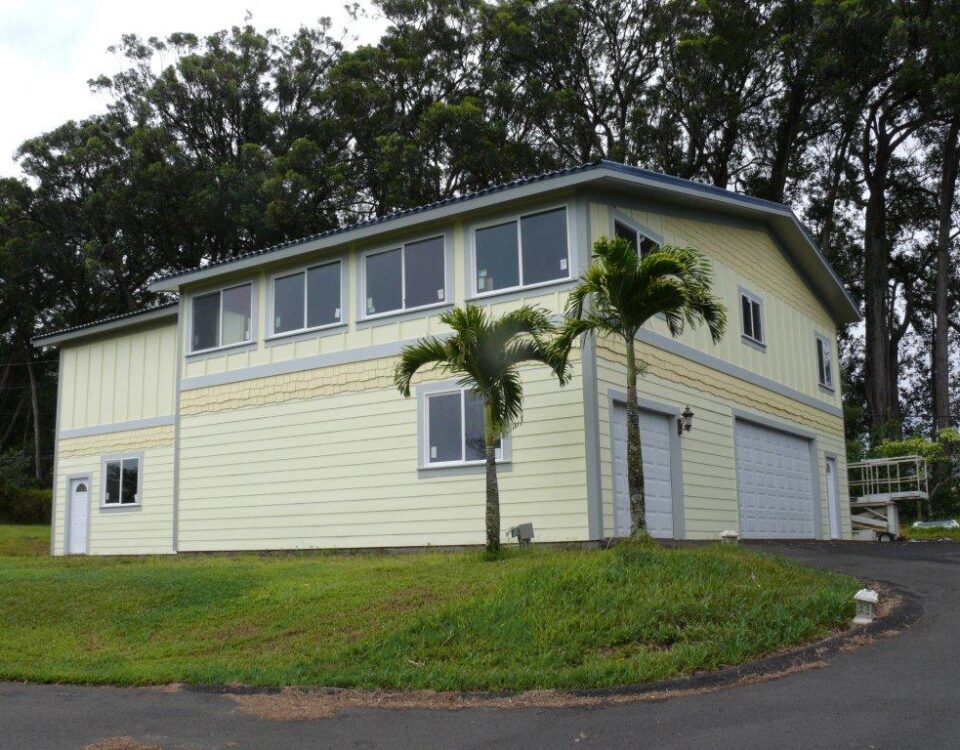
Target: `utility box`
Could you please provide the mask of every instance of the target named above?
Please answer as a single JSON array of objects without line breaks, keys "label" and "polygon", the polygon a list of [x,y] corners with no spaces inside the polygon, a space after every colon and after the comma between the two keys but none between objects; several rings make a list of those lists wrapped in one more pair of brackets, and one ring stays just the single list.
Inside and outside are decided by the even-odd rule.
[{"label": "utility box", "polygon": [[521,546],[529,545],[534,537],[533,523],[527,522],[510,528],[509,533],[511,537],[516,539]]}]

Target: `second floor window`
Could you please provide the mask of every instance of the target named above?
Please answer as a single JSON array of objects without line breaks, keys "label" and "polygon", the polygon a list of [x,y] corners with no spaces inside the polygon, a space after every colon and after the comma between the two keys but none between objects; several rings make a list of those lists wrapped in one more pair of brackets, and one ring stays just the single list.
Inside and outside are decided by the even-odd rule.
[{"label": "second floor window", "polygon": [[644,257],[652,251],[659,249],[660,245],[655,241],[631,226],[624,222],[618,220],[614,222],[614,232],[616,238],[625,239],[640,256]]},{"label": "second floor window", "polygon": [[366,317],[395,311],[413,309],[442,303],[446,300],[444,240],[443,236],[407,243],[395,248],[366,254],[363,261],[364,295],[364,309]]},{"label": "second floor window", "polygon": [[475,284],[477,295],[569,278],[569,264],[566,209],[560,208],[522,216],[518,219],[476,229],[474,235]]},{"label": "second floor window", "polygon": [[764,328],[762,318],[762,305],[759,299],[748,294],[741,292],[742,333],[744,337],[756,343],[760,344],[764,344]]},{"label": "second floor window", "polygon": [[818,371],[818,380],[820,385],[826,388],[833,389],[832,361],[832,348],[828,339],[818,335],[815,337]]},{"label": "second floor window", "polygon": [[273,333],[278,334],[323,327],[341,322],[341,262],[338,260],[309,268],[305,270],[277,277],[273,280]]},{"label": "second floor window", "polygon": [[192,320],[191,352],[199,352],[252,341],[252,284],[247,283],[199,295],[193,297],[191,314]]}]

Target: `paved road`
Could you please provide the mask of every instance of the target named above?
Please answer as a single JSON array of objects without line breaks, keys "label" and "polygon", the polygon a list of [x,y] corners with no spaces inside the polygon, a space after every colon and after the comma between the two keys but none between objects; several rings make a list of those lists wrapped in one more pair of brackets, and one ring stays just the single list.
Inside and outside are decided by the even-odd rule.
[{"label": "paved road", "polygon": [[0,749],[71,750],[122,735],[169,750],[191,749],[286,750],[330,748],[578,748],[778,748],[960,748],[960,737],[955,722],[960,684],[960,545],[920,544],[887,545],[797,544],[764,548],[810,563],[897,584],[914,592],[923,604],[923,616],[901,635],[831,658],[828,667],[797,673],[779,680],[664,701],[586,708],[508,710],[416,711],[349,710],[325,720],[292,722],[264,721],[237,712],[233,702],[217,694],[120,689],[0,684]]}]

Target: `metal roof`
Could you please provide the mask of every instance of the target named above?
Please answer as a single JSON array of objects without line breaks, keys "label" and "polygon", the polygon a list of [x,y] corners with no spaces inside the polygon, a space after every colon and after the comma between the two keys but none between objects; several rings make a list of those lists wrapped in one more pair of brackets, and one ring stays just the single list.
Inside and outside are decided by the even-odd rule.
[{"label": "metal roof", "polygon": [[179,302],[171,302],[152,306],[139,310],[111,316],[87,323],[61,329],[34,337],[31,341],[35,347],[50,346],[68,340],[97,333],[114,328],[123,327],[151,320],[176,316]]}]

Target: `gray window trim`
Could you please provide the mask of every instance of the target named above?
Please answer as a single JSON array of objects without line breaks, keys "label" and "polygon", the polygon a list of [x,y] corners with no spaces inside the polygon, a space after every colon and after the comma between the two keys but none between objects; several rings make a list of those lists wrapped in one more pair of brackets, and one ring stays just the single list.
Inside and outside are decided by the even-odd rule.
[{"label": "gray window trim", "polygon": [[[814,332],[816,350],[815,351],[815,366],[817,370],[817,378],[820,389],[831,394],[835,392],[835,371],[833,351],[833,347],[828,337],[818,332]],[[819,357],[821,344],[825,345],[827,362],[829,367],[830,379],[830,383],[826,383],[821,380],[821,374],[819,364]]]},{"label": "gray window trim", "polygon": [[615,207],[611,207],[609,228],[611,237],[615,237],[615,225],[619,223],[626,226],[661,246],[666,243],[661,235],[622,211],[619,210]]},{"label": "gray window trim", "polygon": [[88,498],[94,496],[92,478],[94,478],[91,472],[67,474],[64,479],[64,493],[65,503],[64,514],[63,555],[78,554],[90,554],[90,531],[91,527],[90,518],[92,514],[88,511],[85,545],[85,553],[69,553],[72,504],[72,499],[70,488],[73,481],[87,480],[88,486]]},{"label": "gray window trim", "polygon": [[[187,339],[187,350],[186,358],[190,360],[203,358],[210,355],[217,355],[223,352],[244,348],[255,348],[257,344],[258,332],[258,318],[259,278],[249,278],[236,281],[220,286],[195,290],[190,292],[185,307],[187,318],[186,328],[188,332]],[[251,285],[250,334],[248,340],[199,350],[192,350],[194,319],[194,302],[196,298],[216,293],[220,293],[220,330],[218,330],[218,340],[222,338],[223,315],[222,317],[223,292],[247,285]]]},{"label": "gray window trim", "polygon": [[[267,275],[266,302],[265,341],[268,343],[283,339],[301,336],[308,337],[312,334],[319,333],[347,326],[347,297],[346,266],[347,260],[345,254],[338,254],[330,257],[276,271]],[[304,297],[305,305],[304,320],[306,320],[306,297],[307,293],[306,276],[307,271],[336,263],[340,263],[340,320],[336,322],[317,326],[309,326],[280,333],[274,333],[275,312],[274,308],[275,294],[275,283],[277,279],[298,274],[304,272]]]},{"label": "gray window trim", "polygon": [[[113,512],[128,509],[139,509],[143,504],[144,451],[133,451],[101,456],[100,465],[99,507],[101,511]],[[138,459],[138,474],[137,499],[136,503],[118,504],[109,504],[105,503],[106,487],[106,469],[107,463],[121,461],[131,459]]]},{"label": "gray window trim", "polygon": [[[738,288],[738,307],[740,312],[741,326],[741,338],[744,343],[751,346],[759,351],[766,351],[767,333],[767,321],[765,313],[763,298],[759,295],[746,289],[740,285]],[[742,297],[758,305],[761,325],[761,331],[762,335],[759,339],[744,332],[744,322],[742,314]]]},{"label": "gray window trim", "polygon": [[[428,458],[429,429],[428,424],[427,400],[431,396],[465,391],[466,389],[455,381],[446,381],[421,384],[416,387],[417,411],[417,471],[431,472],[443,470],[484,469],[485,461],[475,461],[447,462],[440,464],[430,464]],[[501,440],[501,456],[496,462],[498,467],[512,464],[512,444],[511,435],[509,431]]]},{"label": "gray window trim", "polygon": [[[392,243],[383,244],[359,252],[359,292],[357,302],[357,324],[392,318],[403,315],[410,315],[452,306],[451,292],[453,288],[452,277],[452,229],[446,229],[415,236]],[[408,245],[436,238],[443,240],[444,276],[444,301],[413,307],[406,307],[406,284],[405,249]],[[401,290],[402,308],[368,315],[366,311],[366,257],[398,249],[401,253]]]}]

